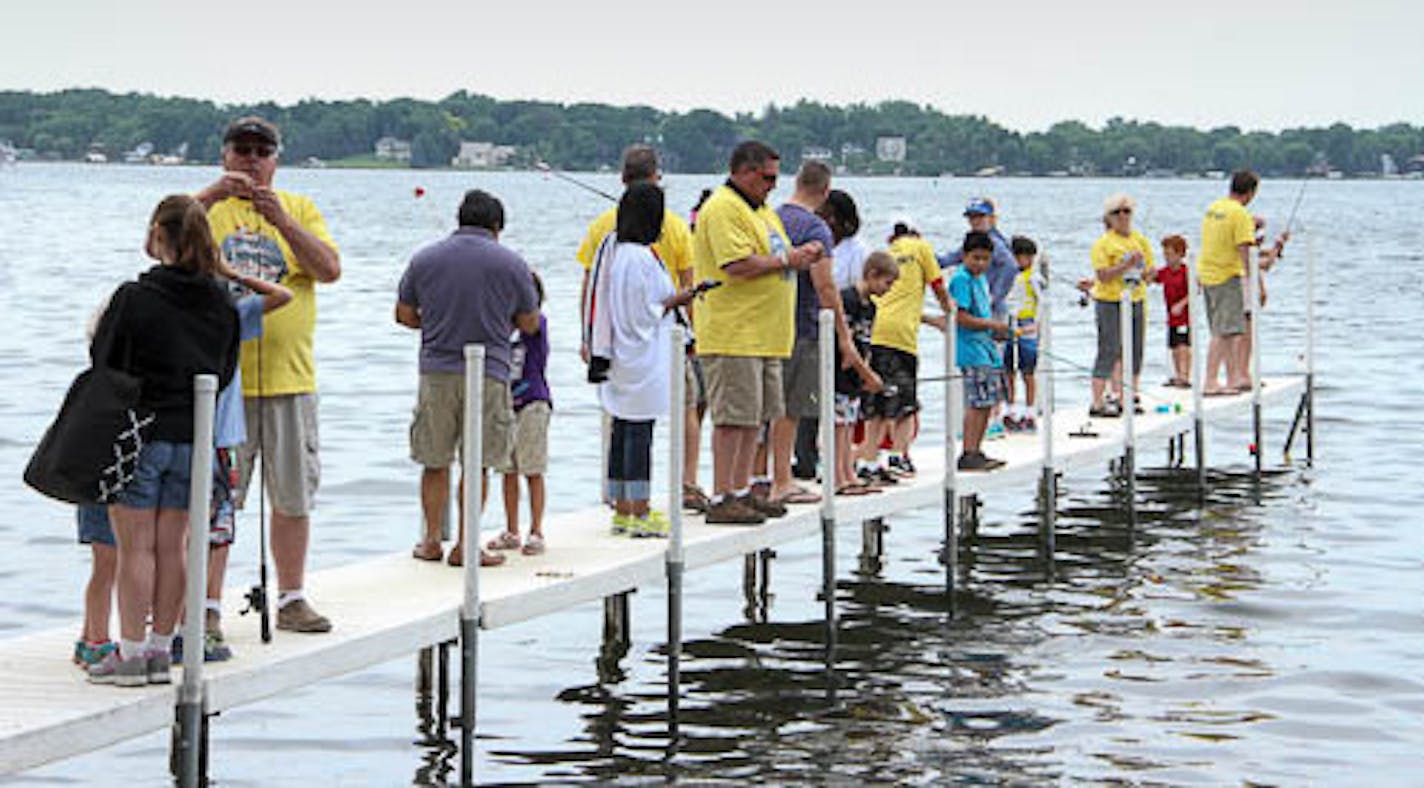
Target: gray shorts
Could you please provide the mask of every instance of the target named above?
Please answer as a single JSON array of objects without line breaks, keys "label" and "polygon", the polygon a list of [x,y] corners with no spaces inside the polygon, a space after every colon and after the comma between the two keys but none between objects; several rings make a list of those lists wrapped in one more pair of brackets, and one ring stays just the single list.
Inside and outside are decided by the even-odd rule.
[{"label": "gray shorts", "polygon": [[819,342],[815,340],[800,340],[795,343],[791,357],[785,363],[782,376],[785,417],[793,419],[809,419],[819,417]]},{"label": "gray shorts", "polygon": [[[1097,351],[1092,373],[1093,378],[1106,379],[1111,378],[1113,366],[1122,357],[1121,312],[1119,301],[1094,301],[1097,330]],[[1134,342],[1133,365],[1134,374],[1140,374],[1143,362],[1145,331],[1144,301],[1134,301],[1133,306],[1133,338]]]},{"label": "gray shorts", "polygon": [[238,449],[238,482],[234,497],[236,506],[243,509],[257,456],[261,455],[268,498],[275,511],[291,517],[304,517],[311,511],[320,480],[319,442],[316,394],[308,393],[248,398],[243,399],[248,440]]},{"label": "gray shorts", "polygon": [[1209,326],[1211,335],[1225,337],[1240,335],[1246,333],[1246,313],[1242,277],[1233,277],[1222,284],[1203,287],[1204,292]]},{"label": "gray shorts", "polygon": [[551,416],[551,405],[543,400],[529,403],[515,413],[515,426],[512,455],[514,471],[526,477],[546,474],[548,463],[548,433]]},{"label": "gray shorts", "polygon": [[[462,440],[464,425],[465,385],[463,373],[421,373],[418,397],[410,429],[411,459],[426,468],[435,469],[448,468],[454,461],[458,451],[463,458]],[[512,472],[512,454],[515,426],[511,395],[507,382],[485,376],[483,383],[482,414],[482,467],[503,473]]]}]

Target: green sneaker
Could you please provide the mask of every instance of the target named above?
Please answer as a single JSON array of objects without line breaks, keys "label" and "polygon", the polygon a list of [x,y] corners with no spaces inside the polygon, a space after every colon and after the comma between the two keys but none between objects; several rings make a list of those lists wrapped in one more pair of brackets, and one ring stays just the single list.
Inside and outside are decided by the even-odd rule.
[{"label": "green sneaker", "polygon": [[647,517],[634,519],[632,537],[639,538],[668,538],[670,531],[670,526],[664,514],[653,510]]},{"label": "green sneaker", "polygon": [[620,536],[632,533],[635,529],[635,518],[629,515],[623,515],[615,513],[612,518],[611,534],[615,536]]},{"label": "green sneaker", "polygon": [[80,638],[75,643],[74,653],[72,659],[74,663],[82,669],[86,670],[91,666],[99,664],[108,654],[116,649],[116,644],[111,641],[105,641],[101,643],[89,643]]}]

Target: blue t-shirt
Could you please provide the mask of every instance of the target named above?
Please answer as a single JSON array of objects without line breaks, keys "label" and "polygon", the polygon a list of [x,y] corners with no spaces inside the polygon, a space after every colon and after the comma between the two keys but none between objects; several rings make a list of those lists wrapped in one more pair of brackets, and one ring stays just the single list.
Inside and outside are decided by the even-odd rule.
[{"label": "blue t-shirt", "polygon": [[[991,263],[984,275],[991,300],[992,316],[996,319],[1006,319],[1008,315],[1006,299],[1012,288],[1019,271],[1009,243],[997,228],[993,228],[988,233],[993,244]],[[962,264],[963,253],[958,248],[937,257],[942,269]]]},{"label": "blue t-shirt", "polygon": [[[991,331],[984,329],[967,329],[961,326],[956,328],[956,363],[960,368],[975,367],[1001,367],[1001,359]],[[961,265],[950,280],[949,291],[957,307],[974,317],[986,319],[991,317],[990,297],[985,275],[973,275]]]},{"label": "blue t-shirt", "polygon": [[[243,444],[247,439],[242,392],[241,371],[240,366],[235,370],[232,382],[218,394],[215,411],[214,442],[217,448],[232,448]],[[234,305],[238,313],[240,325],[239,329],[240,339],[244,342],[261,336],[263,331],[263,296],[254,294],[239,298]]]},{"label": "blue t-shirt", "polygon": [[[835,244],[829,227],[822,219],[802,206],[786,202],[776,210],[793,248],[816,240],[822,243],[825,257],[830,257]],[[806,271],[798,271],[795,319],[797,342],[818,339],[818,312],[820,305],[810,274]]]}]

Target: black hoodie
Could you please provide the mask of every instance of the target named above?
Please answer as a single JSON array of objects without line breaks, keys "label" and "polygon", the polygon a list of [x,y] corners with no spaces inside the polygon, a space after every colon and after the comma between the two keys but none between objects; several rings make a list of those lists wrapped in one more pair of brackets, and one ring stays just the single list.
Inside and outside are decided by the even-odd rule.
[{"label": "black hoodie", "polygon": [[234,375],[239,353],[239,318],[226,291],[211,277],[171,266],[155,265],[135,282],[126,283],[116,291],[96,331],[90,357],[98,352],[109,332],[113,332],[109,359],[92,358],[93,363],[127,371],[142,379],[140,407],[154,411],[156,419],[149,439],[187,444],[193,440],[194,375],[217,374],[220,389],[227,386]]}]

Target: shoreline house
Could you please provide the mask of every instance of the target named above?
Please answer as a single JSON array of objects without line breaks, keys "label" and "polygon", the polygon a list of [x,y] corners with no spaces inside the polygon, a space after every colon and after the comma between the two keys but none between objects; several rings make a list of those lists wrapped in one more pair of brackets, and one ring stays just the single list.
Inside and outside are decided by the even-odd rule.
[{"label": "shoreline house", "polygon": [[383,136],[374,143],[374,155],[378,160],[387,161],[392,161],[403,164],[410,164],[412,157],[412,143],[406,140],[402,140],[392,136]]},{"label": "shoreline house", "polygon": [[451,161],[451,166],[464,169],[489,169],[507,166],[519,150],[514,146],[497,144],[485,141],[461,141],[459,152]]}]

